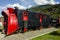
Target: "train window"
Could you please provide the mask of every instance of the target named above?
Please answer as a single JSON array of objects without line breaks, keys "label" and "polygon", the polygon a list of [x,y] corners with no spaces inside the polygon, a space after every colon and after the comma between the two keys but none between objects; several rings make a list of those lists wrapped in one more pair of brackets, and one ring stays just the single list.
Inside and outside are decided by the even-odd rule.
[{"label": "train window", "polygon": [[56,20],[53,20],[53,22],[56,22]]}]

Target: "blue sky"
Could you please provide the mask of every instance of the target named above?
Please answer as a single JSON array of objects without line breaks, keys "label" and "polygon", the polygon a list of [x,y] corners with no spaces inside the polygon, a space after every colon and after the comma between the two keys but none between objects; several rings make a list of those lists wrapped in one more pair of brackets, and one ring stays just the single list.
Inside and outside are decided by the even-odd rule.
[{"label": "blue sky", "polygon": [[[35,5],[34,1],[32,0],[23,0],[25,1],[21,0],[1,0],[0,2],[0,6],[5,6],[9,4],[13,4],[20,3],[18,4],[26,6],[31,5],[29,4],[34,5]],[[28,5],[27,4],[28,2]]]},{"label": "blue sky", "polygon": [[0,18],[1,16],[1,11],[8,7],[20,6],[18,7],[23,8],[29,8],[33,6],[40,5],[44,5],[49,3],[50,5],[50,3],[53,4],[59,4],[60,2],[60,0],[0,0]]}]

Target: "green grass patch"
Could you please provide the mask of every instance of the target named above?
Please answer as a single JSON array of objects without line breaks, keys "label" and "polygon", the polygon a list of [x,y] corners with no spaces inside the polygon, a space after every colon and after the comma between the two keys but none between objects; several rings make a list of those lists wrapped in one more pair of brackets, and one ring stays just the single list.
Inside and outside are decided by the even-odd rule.
[{"label": "green grass patch", "polygon": [[0,26],[0,30],[3,29],[3,26]]},{"label": "green grass patch", "polygon": [[48,34],[45,34],[45,35],[34,38],[31,40],[60,40],[60,29],[58,30]]}]

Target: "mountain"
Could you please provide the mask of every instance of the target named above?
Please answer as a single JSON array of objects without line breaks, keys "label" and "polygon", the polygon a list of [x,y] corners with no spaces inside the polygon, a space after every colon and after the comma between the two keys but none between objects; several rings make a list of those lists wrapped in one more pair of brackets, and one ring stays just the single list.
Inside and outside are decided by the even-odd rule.
[{"label": "mountain", "polygon": [[60,17],[60,4],[52,5],[46,4],[48,5],[41,5],[32,7],[26,10],[29,10],[27,11],[38,12],[39,13],[51,15],[51,17],[55,18]]}]

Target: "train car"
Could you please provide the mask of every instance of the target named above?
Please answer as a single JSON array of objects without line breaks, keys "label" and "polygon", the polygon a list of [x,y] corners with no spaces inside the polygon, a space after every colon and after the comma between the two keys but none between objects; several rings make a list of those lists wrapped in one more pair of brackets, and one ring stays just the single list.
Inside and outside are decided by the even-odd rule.
[{"label": "train car", "polygon": [[25,32],[29,30],[34,30],[48,27],[50,25],[50,21],[51,19],[50,15],[48,15],[40,13],[31,12],[27,10],[21,10],[15,7],[15,9],[13,8],[7,8],[7,10],[3,10],[2,13],[2,14],[4,17],[4,23],[3,21],[4,28],[3,28],[6,35],[9,35],[19,30],[21,30],[21,32]]},{"label": "train car", "polygon": [[60,17],[56,18],[51,18],[51,26],[55,26],[53,27],[58,28],[60,25]]},{"label": "train car", "polygon": [[59,18],[58,16],[57,23],[58,21],[57,26],[60,26],[60,17]]}]

